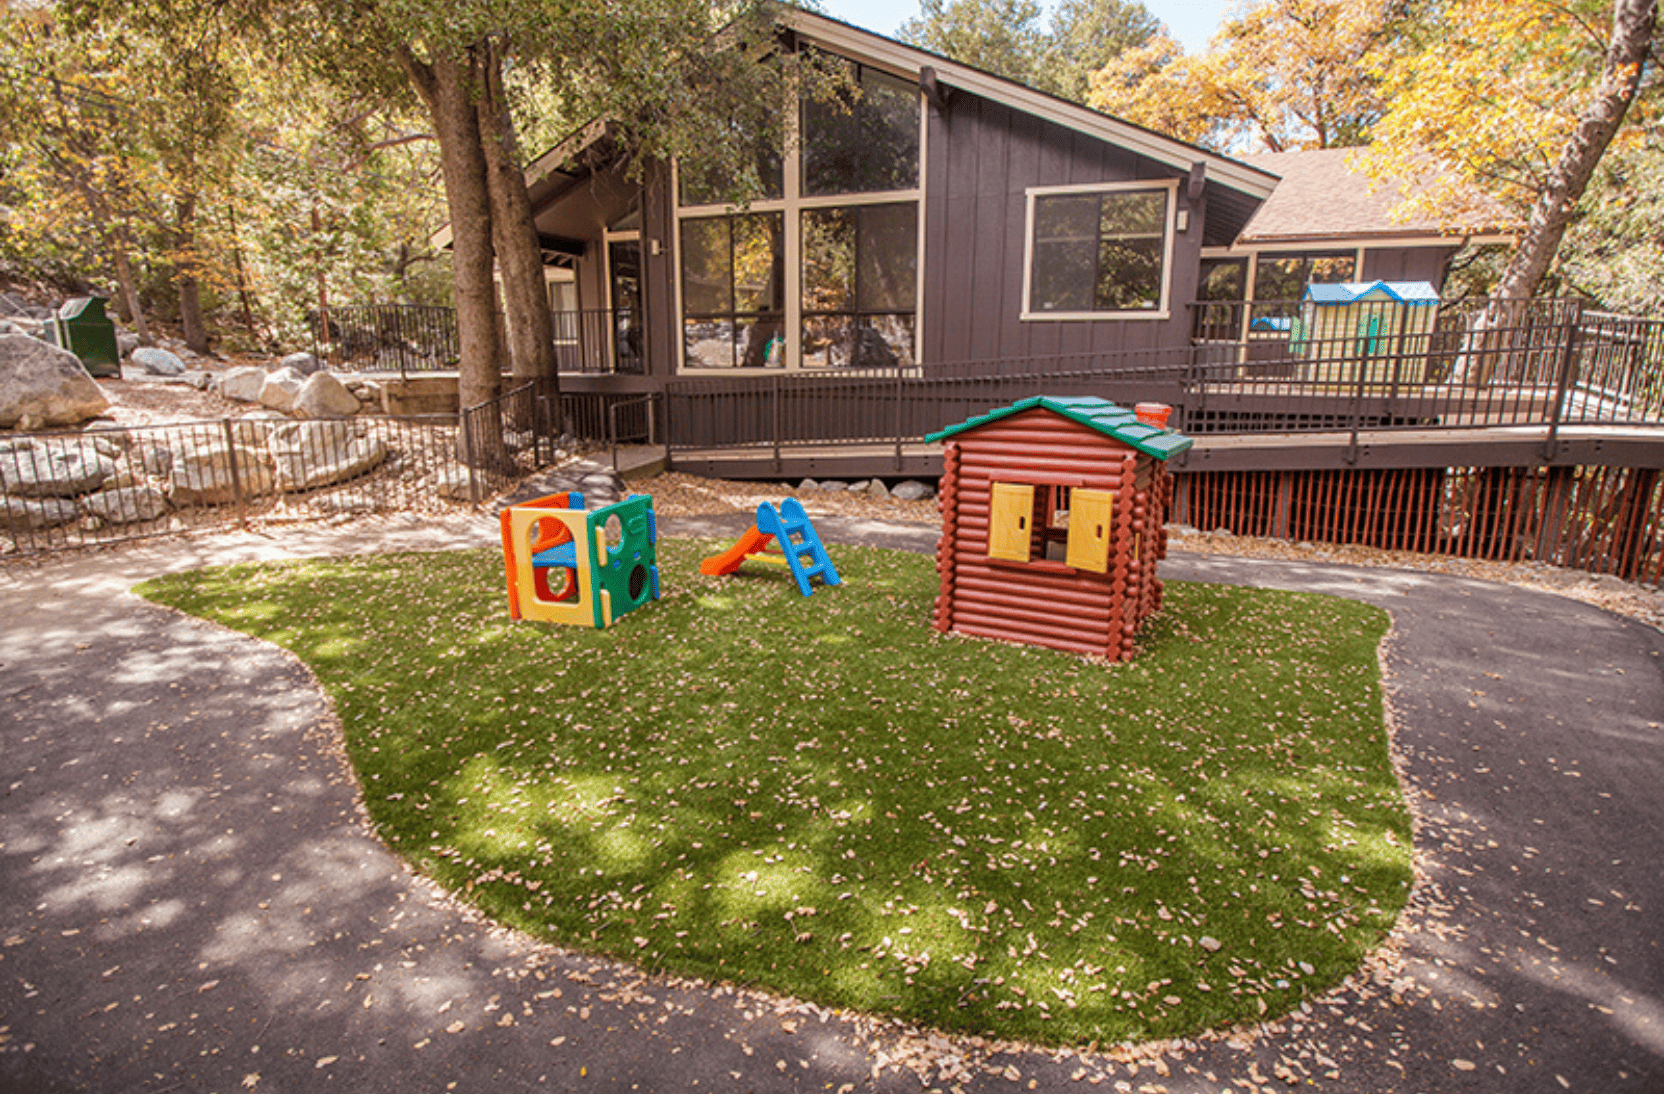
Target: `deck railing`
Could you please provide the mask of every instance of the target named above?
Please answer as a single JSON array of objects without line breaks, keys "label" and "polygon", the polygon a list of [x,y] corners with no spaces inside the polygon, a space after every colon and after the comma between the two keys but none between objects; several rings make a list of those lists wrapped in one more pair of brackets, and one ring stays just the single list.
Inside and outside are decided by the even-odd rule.
[{"label": "deck railing", "polygon": [[[331,307],[326,318],[316,311],[307,314],[314,356],[336,369],[371,372],[398,372],[401,376],[457,369],[459,356],[454,308],[377,304]],[[585,309],[551,313],[557,367],[561,373],[642,374],[646,369],[642,315],[630,309]]]},{"label": "deck railing", "polygon": [[1125,405],[1146,400],[1174,406],[1170,425],[1191,434],[1480,428],[1534,426],[1554,432],[1570,425],[1664,425],[1664,326],[1662,322],[1590,312],[1564,302],[1479,303],[1436,307],[1410,319],[1375,306],[1354,309],[1341,319],[1298,320],[1298,313],[1284,308],[1286,322],[1261,341],[1208,341],[1173,351],[1003,359],[886,370],[824,370],[673,380],[666,387],[671,451],[738,445],[787,447],[906,443],[1004,402],[1036,393],[1097,395]]}]

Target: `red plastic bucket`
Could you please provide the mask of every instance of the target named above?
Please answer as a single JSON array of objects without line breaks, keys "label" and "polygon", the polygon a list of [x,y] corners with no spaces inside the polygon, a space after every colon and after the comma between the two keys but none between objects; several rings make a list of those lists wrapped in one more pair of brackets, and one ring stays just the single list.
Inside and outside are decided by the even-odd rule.
[{"label": "red plastic bucket", "polygon": [[1158,428],[1166,428],[1166,423],[1173,409],[1170,405],[1157,403],[1142,402],[1135,405],[1135,415],[1140,422]]}]

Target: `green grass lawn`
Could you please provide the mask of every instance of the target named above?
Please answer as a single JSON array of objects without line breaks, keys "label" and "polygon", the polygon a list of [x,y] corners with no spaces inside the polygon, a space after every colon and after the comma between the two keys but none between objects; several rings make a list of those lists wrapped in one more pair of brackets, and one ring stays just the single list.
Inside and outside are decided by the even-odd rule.
[{"label": "green grass lawn", "polygon": [[937,578],[929,556],[850,548],[834,549],[845,584],[803,599],[779,569],[706,579],[696,563],[713,545],[661,541],[664,596],[604,631],[509,620],[496,550],[250,565],[165,577],[140,587],[145,596],[283,645],[308,662],[333,698],[379,834],[413,864],[501,921],[570,946],[615,955],[649,968],[751,984],[831,1005],[892,1014],[941,1028],[1061,1044],[1180,1035],[1284,1012],[1346,976],[1390,927],[1410,886],[1410,822],[1388,758],[1376,650],[1389,622],[1378,608],[1321,596],[1173,582],[1134,663],[1108,666],[1053,652],[935,634],[928,624]]}]

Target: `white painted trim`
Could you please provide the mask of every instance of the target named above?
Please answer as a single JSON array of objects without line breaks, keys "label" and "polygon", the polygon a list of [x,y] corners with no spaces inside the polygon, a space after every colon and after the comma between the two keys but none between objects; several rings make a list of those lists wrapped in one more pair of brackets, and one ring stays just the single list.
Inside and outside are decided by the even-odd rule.
[{"label": "white painted trim", "polygon": [[1506,233],[1487,233],[1471,235],[1442,235],[1362,236],[1285,237],[1240,242],[1227,247],[1203,247],[1202,258],[1234,257],[1267,251],[1286,252],[1323,250],[1342,251],[1357,247],[1365,250],[1425,248],[1514,243],[1517,237]]},{"label": "white painted trim", "polygon": [[[1166,320],[1171,318],[1171,289],[1176,232],[1174,228],[1180,179],[1145,180],[1030,187],[1025,190],[1025,222],[1020,321],[1099,321]],[[1163,238],[1163,255],[1159,301],[1157,309],[1136,311],[1042,312],[1033,310],[1031,298],[1032,285],[1035,201],[1037,197],[1073,194],[1152,191],[1164,191]]]},{"label": "white painted trim", "polygon": [[1208,179],[1262,200],[1272,192],[1280,178],[1254,167],[1160,135],[1100,113],[887,38],[795,8],[785,8],[780,20],[810,42],[818,43],[913,80],[926,65],[936,69],[938,81],[1012,107],[1070,129],[1109,142],[1187,173],[1194,161],[1206,162]]}]

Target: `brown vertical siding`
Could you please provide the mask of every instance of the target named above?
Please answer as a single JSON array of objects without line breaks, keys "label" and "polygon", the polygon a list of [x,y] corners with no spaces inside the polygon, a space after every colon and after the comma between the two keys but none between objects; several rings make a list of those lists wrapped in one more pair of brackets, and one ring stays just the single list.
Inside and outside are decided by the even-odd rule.
[{"label": "brown vertical siding", "polygon": [[1194,296],[1203,221],[1201,204],[1189,204],[1181,188],[1177,208],[1190,210],[1191,229],[1175,235],[1168,320],[1021,321],[1027,189],[1036,186],[1170,179],[1183,173],[1112,145],[960,90],[955,92],[944,111],[930,110],[925,232],[925,298],[920,335],[926,363],[989,358],[1180,348],[1190,345],[1188,305]]}]

